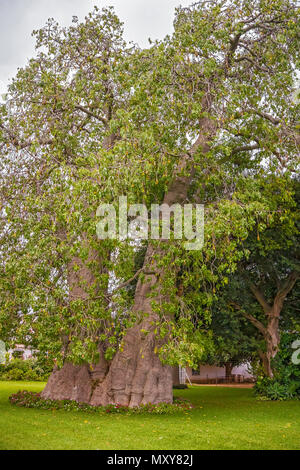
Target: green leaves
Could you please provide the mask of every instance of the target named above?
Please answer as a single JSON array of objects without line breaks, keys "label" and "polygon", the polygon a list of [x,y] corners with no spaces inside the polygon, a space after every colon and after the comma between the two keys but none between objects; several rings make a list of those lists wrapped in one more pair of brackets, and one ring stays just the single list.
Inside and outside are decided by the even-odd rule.
[{"label": "green leaves", "polygon": [[[161,203],[184,156],[189,158],[182,175],[193,173],[187,202],[205,203],[205,249],[195,253],[186,252],[179,240],[163,244],[157,264],[167,274],[156,285],[169,300],[159,303],[153,301],[153,308],[162,318],[156,334],[165,339],[172,330],[171,342],[162,349],[162,357],[185,364],[200,357],[207,346],[200,330],[212,318],[212,307],[220,289],[229,284],[233,273],[255,253],[263,257],[283,252],[284,240],[292,247],[296,229],[295,201],[290,178],[297,169],[299,106],[295,99],[295,67],[298,62],[298,11],[291,0],[226,2],[198,2],[189,8],[177,8],[173,35],[153,43],[145,50],[126,45],[122,37],[122,24],[111,9],[95,10],[81,23],[76,18],[70,28],[62,28],[52,19],[37,33],[37,56],[18,72],[0,109],[0,188],[1,218],[0,285],[1,337],[27,341],[61,365],[66,358],[76,362],[95,360],[100,342],[109,361],[121,345],[126,330],[138,320],[132,307],[137,278],[125,288],[112,293],[114,287],[132,278],[142,266],[146,247],[116,240],[101,242],[96,237],[96,209],[102,203],[113,203],[122,195],[127,195],[129,203]],[[209,139],[199,133],[204,119],[215,123],[217,130]],[[191,153],[191,147],[199,137],[208,140],[209,148]]]}]

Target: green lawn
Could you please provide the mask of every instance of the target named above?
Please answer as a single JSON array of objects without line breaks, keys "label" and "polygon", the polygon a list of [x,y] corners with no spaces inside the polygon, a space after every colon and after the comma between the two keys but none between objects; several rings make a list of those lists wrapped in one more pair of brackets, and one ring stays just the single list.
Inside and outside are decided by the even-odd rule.
[{"label": "green lawn", "polygon": [[8,403],[8,395],[22,389],[40,391],[44,384],[28,382],[0,382],[0,449],[78,449],[139,450],[143,449],[154,450],[237,449],[300,449],[300,402],[259,402],[254,399],[252,389],[240,389],[220,387],[192,387],[187,390],[177,390],[176,394],[188,398],[194,403],[195,407],[191,412],[167,416],[136,415],[128,416],[109,415],[103,416],[79,412],[49,411],[19,408]]}]

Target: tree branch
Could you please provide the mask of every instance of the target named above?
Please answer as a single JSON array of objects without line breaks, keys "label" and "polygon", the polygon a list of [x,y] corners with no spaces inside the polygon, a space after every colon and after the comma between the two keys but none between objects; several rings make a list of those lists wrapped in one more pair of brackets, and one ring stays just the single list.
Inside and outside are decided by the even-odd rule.
[{"label": "tree branch", "polygon": [[[158,276],[156,272],[151,272],[145,271],[145,267],[138,269],[138,271],[131,278],[126,281],[115,287],[111,293],[105,295],[106,298],[109,299],[118,291],[125,287],[135,280],[142,272],[146,275],[154,275]],[[80,300],[89,301],[93,301],[98,300],[103,298],[103,296],[97,296],[97,297],[82,299]]]},{"label": "tree branch", "polygon": [[[7,129],[1,122],[0,124],[0,128],[4,130],[7,134],[10,140],[10,143],[15,146],[18,150],[21,150],[29,147],[34,143],[32,142],[20,142],[16,135],[9,129]],[[53,143],[53,139],[42,139],[37,142],[41,145],[49,145]]]},{"label": "tree branch", "polygon": [[262,334],[265,338],[267,335],[267,330],[263,324],[263,323],[250,314],[243,311],[242,312],[243,316],[251,322]]},{"label": "tree branch", "polygon": [[251,283],[250,284],[250,289],[253,294],[262,307],[264,311],[266,314],[270,312],[271,308],[271,307],[266,300],[263,294],[258,287]]},{"label": "tree branch", "polygon": [[236,148],[232,150],[231,155],[232,156],[240,152],[248,151],[253,150],[259,149],[260,147],[260,145],[258,144],[254,144],[250,145],[247,145],[239,147]]},{"label": "tree branch", "polygon": [[267,330],[263,323],[261,322],[252,315],[244,311],[241,307],[241,306],[234,302],[229,302],[247,319],[261,332],[264,337],[266,337],[267,333]]},{"label": "tree branch", "polygon": [[280,120],[264,112],[254,109],[248,109],[250,110],[246,110],[246,112],[253,112],[259,116],[267,120],[268,120],[275,125],[278,125],[280,122]]},{"label": "tree branch", "polygon": [[106,125],[107,124],[107,120],[104,117],[100,116],[99,116],[86,108],[80,105],[76,105],[75,108],[76,109],[81,111],[88,115],[88,116],[93,117],[101,122]]},{"label": "tree branch", "polygon": [[276,296],[274,300],[274,307],[276,307],[275,311],[280,313],[281,310],[285,299],[289,293],[293,288],[300,276],[300,272],[295,270],[290,273],[290,274],[283,283],[279,289]]}]

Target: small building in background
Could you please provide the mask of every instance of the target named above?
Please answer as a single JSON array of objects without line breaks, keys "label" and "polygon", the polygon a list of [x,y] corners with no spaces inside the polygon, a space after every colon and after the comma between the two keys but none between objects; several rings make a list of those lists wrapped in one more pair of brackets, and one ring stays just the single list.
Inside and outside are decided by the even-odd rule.
[{"label": "small building in background", "polygon": [[226,376],[226,368],[212,365],[200,365],[197,370],[189,368],[180,368],[179,373],[180,383],[184,383],[188,382],[198,384],[206,384],[237,383],[254,382],[254,378],[251,374],[249,370],[250,364],[243,364],[232,368],[230,376]]},{"label": "small building in background", "polygon": [[10,359],[15,358],[19,358],[25,360],[32,358],[34,356],[34,352],[30,349],[26,348],[24,345],[20,344],[16,344],[15,347],[16,348],[10,349],[8,351]]}]

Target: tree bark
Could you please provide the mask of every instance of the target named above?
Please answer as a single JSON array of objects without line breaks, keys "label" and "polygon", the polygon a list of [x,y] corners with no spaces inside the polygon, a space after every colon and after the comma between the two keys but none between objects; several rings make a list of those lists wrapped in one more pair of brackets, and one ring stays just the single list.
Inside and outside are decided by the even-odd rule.
[{"label": "tree bark", "polygon": [[[109,403],[118,403],[132,407],[147,403],[172,402],[173,397],[172,390],[172,368],[161,363],[156,353],[162,344],[155,333],[153,323],[160,321],[159,316],[153,311],[151,303],[155,301],[159,304],[168,300],[160,290],[161,282],[168,273],[167,269],[158,269],[155,258],[161,254],[160,249],[149,243],[144,262],[144,272],[151,267],[151,274],[146,274],[143,282],[139,280],[136,288],[134,306],[134,312],[148,315],[140,323],[129,330],[124,339],[123,350],[119,350],[114,358],[104,381],[96,387],[90,404],[101,405]],[[183,204],[186,200],[189,185],[193,176],[192,158],[196,151],[207,153],[210,149],[210,141],[216,132],[216,123],[208,118],[202,118],[200,122],[200,135],[188,154],[183,157],[174,176],[173,181],[164,197],[163,204],[172,205],[176,203]],[[141,330],[150,331],[145,337]],[[185,170],[188,175],[182,176]],[[192,167],[187,168],[190,162]]]}]

